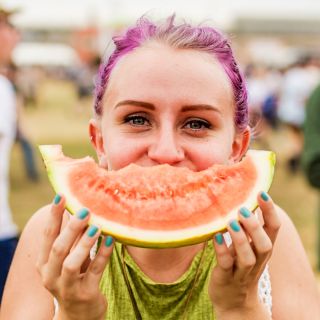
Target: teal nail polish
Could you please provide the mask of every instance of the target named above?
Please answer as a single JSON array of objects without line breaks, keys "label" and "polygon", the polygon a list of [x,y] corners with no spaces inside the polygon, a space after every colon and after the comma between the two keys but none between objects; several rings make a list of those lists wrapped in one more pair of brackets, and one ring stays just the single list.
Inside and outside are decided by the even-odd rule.
[{"label": "teal nail polish", "polygon": [[98,231],[98,227],[97,227],[93,225],[91,225],[88,230],[87,233],[87,234],[89,237],[93,237],[97,232]]},{"label": "teal nail polish", "polygon": [[219,233],[215,235],[215,239],[216,241],[219,245],[223,244],[223,237],[221,233]]},{"label": "teal nail polish", "polygon": [[238,232],[241,230],[239,223],[235,220],[234,220],[230,222],[230,226],[233,231]]},{"label": "teal nail polish", "polygon": [[261,197],[264,201],[268,201],[269,199],[269,197],[267,193],[263,191],[262,193],[261,191]]},{"label": "teal nail polish", "polygon": [[82,220],[86,218],[88,216],[89,212],[90,211],[86,208],[84,208],[80,209],[77,213],[77,217]]},{"label": "teal nail polish", "polygon": [[55,205],[59,204],[60,200],[61,200],[61,196],[58,194],[56,194],[54,198],[54,204],[57,204]]},{"label": "teal nail polish", "polygon": [[242,207],[240,210],[240,214],[245,218],[249,218],[251,214],[251,213],[246,207]]},{"label": "teal nail polish", "polygon": [[111,246],[113,242],[113,238],[111,236],[107,236],[105,240],[105,244],[108,248],[109,247]]}]

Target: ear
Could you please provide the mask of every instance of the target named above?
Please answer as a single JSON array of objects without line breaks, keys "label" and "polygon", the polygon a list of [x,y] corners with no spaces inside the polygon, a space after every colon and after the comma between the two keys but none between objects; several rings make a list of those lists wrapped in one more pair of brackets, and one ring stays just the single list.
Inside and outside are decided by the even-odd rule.
[{"label": "ear", "polygon": [[229,159],[230,162],[233,163],[240,161],[245,154],[249,147],[250,143],[251,133],[250,128],[248,125],[245,130],[242,132],[235,133],[235,137],[232,146],[232,152]]},{"label": "ear", "polygon": [[98,119],[91,119],[89,122],[89,133],[91,142],[97,154],[100,166],[107,169],[108,167],[106,155],[104,148],[103,139],[100,122]]}]

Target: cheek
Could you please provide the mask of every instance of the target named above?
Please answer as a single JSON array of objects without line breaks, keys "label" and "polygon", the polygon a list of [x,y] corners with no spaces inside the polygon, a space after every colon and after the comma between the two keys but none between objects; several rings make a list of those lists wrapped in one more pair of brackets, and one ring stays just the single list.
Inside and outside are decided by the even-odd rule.
[{"label": "cheek", "polygon": [[232,153],[232,146],[233,140],[231,135],[221,135],[208,140],[207,142],[199,144],[199,143],[194,144],[192,148],[188,148],[189,152],[189,156],[193,163],[196,164],[197,170],[204,170],[213,165],[214,164],[228,164],[230,160]]},{"label": "cheek", "polygon": [[118,139],[108,139],[108,138],[104,140],[104,148],[107,157],[108,167],[111,170],[117,170],[122,168],[132,163],[137,162],[143,151],[143,146],[137,144],[130,140],[126,139],[116,138]]},{"label": "cheek", "polygon": [[193,150],[191,157],[192,161],[196,166],[198,171],[206,169],[214,164],[227,164],[229,159],[230,153],[230,149],[226,148],[226,146],[222,146],[218,144],[214,144],[210,143],[212,144],[205,146],[207,147],[199,147]]}]

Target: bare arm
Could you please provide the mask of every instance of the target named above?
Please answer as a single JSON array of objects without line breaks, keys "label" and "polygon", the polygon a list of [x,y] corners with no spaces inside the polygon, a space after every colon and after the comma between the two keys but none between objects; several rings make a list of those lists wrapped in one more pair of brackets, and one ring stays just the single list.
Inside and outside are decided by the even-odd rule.
[{"label": "bare arm", "polygon": [[90,250],[100,235],[100,228],[93,226],[87,227],[90,216],[89,210],[83,208],[75,215],[66,220],[64,197],[56,195],[54,202],[51,207],[47,207],[36,213],[27,225],[20,240],[10,273],[4,297],[1,319],[5,320],[36,319],[52,319],[54,314],[53,294],[59,303],[59,311],[56,319],[86,319],[101,319],[106,311],[106,300],[98,288],[101,277],[112,251],[112,243],[105,238],[94,259],[88,263]]},{"label": "bare arm", "polygon": [[46,225],[50,208],[48,206],[39,210],[30,220],[24,229],[19,242],[11,267],[6,285],[1,307],[1,320],[9,319],[14,320],[22,319],[29,320],[52,319],[54,312],[53,299],[50,293],[43,287],[41,278],[36,268],[36,262],[38,257],[40,244],[40,239],[43,233],[44,226]]},{"label": "bare arm", "polygon": [[279,209],[282,224],[275,244],[270,264],[270,273],[272,286],[273,308],[273,319],[280,320],[320,319],[320,300],[314,276],[298,234],[292,222],[284,211]]}]

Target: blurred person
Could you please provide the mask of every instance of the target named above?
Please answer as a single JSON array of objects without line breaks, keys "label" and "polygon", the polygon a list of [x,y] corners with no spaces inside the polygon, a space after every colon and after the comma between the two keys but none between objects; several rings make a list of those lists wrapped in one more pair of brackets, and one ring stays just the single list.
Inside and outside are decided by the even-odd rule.
[{"label": "blurred person", "polygon": [[303,145],[303,133],[302,128],[305,118],[305,104],[311,92],[314,88],[316,84],[316,79],[313,70],[310,70],[310,57],[304,57],[288,68],[283,77],[283,82],[281,86],[278,114],[279,120],[286,126],[289,131],[289,138],[292,140],[288,142],[290,147],[291,148],[287,165],[290,172],[294,173],[300,168],[300,161]]},{"label": "blurred person", "polygon": [[278,129],[278,115],[277,115],[279,100],[280,89],[282,82],[282,75],[278,68],[273,67],[269,67],[266,71],[266,75],[265,79],[266,85],[268,89],[267,94],[263,102],[262,107],[262,114],[267,124],[267,126],[273,129]]},{"label": "blurred person", "polygon": [[[306,116],[304,126],[304,145],[302,161],[305,172],[308,180],[311,185],[312,186],[320,191],[320,82],[312,93],[307,103],[306,108]],[[318,239],[317,246],[317,268],[320,272],[320,193],[319,196],[318,224],[318,230],[317,235]]]},{"label": "blurred person", "polygon": [[266,149],[270,149],[268,138],[270,133],[270,129],[275,129],[277,125],[278,90],[281,77],[274,69],[268,68],[262,65],[251,64],[246,67],[246,77],[248,93],[248,101],[250,124],[253,128],[253,134],[255,143],[261,148]]},{"label": "blurred person", "polygon": [[100,61],[100,57],[98,55],[94,55],[88,62],[83,62],[81,66],[80,66],[74,70],[73,79],[76,85],[77,95],[78,99],[76,109],[79,113],[83,111],[83,100],[90,97],[91,99],[94,88],[94,78],[99,66]]},{"label": "blurred person", "polygon": [[258,124],[261,119],[262,113],[262,105],[268,94],[268,89],[266,86],[265,80],[266,72],[264,67],[260,65],[255,64],[251,64],[247,66],[245,73],[246,73],[246,81],[248,93],[248,103],[250,124],[253,128]]},{"label": "blurred person", "polygon": [[14,143],[16,132],[16,124],[17,118],[15,90],[12,84],[6,76],[11,59],[11,54],[19,39],[19,35],[16,29],[9,23],[9,16],[13,13],[0,6],[0,97],[0,304],[7,275],[16,246],[18,239],[18,229],[13,221],[11,211],[9,205],[9,168],[12,144]]},{"label": "blurred person", "polygon": [[39,172],[37,166],[34,149],[29,139],[25,134],[21,128],[21,125],[19,121],[16,133],[16,142],[20,145],[22,152],[24,163],[25,171],[28,179],[34,182],[40,181],[39,180]]},{"label": "blurred person", "polygon": [[41,72],[38,67],[34,66],[25,66],[21,68],[16,76],[15,80],[19,89],[19,93],[23,99],[23,103],[25,107],[37,107],[38,105],[37,89],[41,80]]},{"label": "blurred person", "polygon": [[[141,248],[117,242],[109,235],[102,236],[100,248],[95,250],[95,255],[90,261],[90,252],[101,232],[98,226],[88,226],[91,213],[84,207],[73,217],[65,210],[66,198],[58,193],[52,203],[36,212],[24,229],[9,275],[1,311],[2,320],[39,319],[99,320],[106,319],[156,319],[275,320],[320,319],[319,297],[313,273],[296,230],[287,214],[275,204],[268,193],[258,192],[257,199],[260,208],[255,216],[248,208],[242,207],[237,218],[229,222],[226,234],[218,233],[207,241],[191,246],[160,249]],[[180,23],[172,16],[164,21],[156,23],[144,17],[114,39],[115,49],[100,65],[94,97],[94,115],[89,124],[90,139],[98,157],[100,166],[106,170],[118,170],[132,163],[146,167],[166,164],[175,167],[183,167],[193,171],[201,171],[214,164],[236,164],[246,154],[250,141],[246,85],[234,58],[230,44],[226,37],[217,30],[209,26]]]},{"label": "blurred person", "polygon": [[[23,95],[21,92],[19,84],[17,80],[17,75],[18,71],[16,66],[12,61],[7,68],[7,77],[11,82],[15,90],[16,97],[17,113],[17,118],[16,141],[21,148],[22,153],[23,157],[25,170],[27,175],[28,179],[35,182],[39,180],[39,175],[33,146],[23,129],[22,120],[23,109],[25,106],[25,100]],[[32,81],[32,78],[27,80]]]}]

